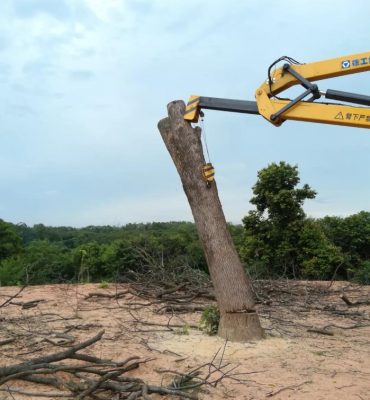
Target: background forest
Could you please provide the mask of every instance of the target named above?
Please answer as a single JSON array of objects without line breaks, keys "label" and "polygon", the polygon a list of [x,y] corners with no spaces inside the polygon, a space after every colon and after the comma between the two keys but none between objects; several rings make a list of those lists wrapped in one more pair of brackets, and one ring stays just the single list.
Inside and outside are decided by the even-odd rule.
[{"label": "background forest", "polygon": [[[137,272],[144,273],[155,265],[160,265],[163,270],[174,271],[180,275],[193,270],[208,275],[207,265],[195,225],[189,222],[161,222],[130,224],[123,226],[91,226],[76,228],[64,226],[54,227],[37,224],[31,227],[23,223],[14,224],[0,220],[0,285],[22,285],[28,280],[30,284],[77,282],[123,281],[134,280]],[[298,167],[281,162],[272,164],[258,172],[258,179],[253,188],[253,197],[249,202],[256,208],[247,214],[240,225],[229,224],[229,229],[236,247],[250,277],[260,279],[283,277],[301,279],[344,279],[370,284],[370,212],[362,211],[348,217],[330,216],[320,219],[314,219],[307,216],[303,208],[305,201],[316,197],[317,193],[306,184],[300,186]]]}]

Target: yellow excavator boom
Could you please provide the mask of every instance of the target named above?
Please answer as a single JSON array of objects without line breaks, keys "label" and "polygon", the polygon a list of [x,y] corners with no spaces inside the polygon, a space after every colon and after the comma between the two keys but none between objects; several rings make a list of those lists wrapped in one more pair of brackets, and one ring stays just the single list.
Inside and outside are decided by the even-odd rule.
[{"label": "yellow excavator boom", "polygon": [[[370,129],[370,96],[362,95],[329,89],[325,91],[320,90],[317,85],[312,83],[319,80],[363,72],[370,71],[370,52],[307,64],[301,64],[289,57],[282,57],[274,62],[268,69],[267,79],[255,92],[256,101],[235,100],[197,96],[191,96],[188,102],[184,118],[191,122],[198,122],[201,109],[208,109],[261,115],[275,126],[280,126],[285,120],[291,120],[338,125],[365,128]],[[293,100],[277,97],[280,93],[295,85],[302,85],[306,91]],[[354,106],[347,104],[327,102],[316,102],[321,98],[360,105]],[[283,66],[272,70],[275,64],[285,61]]]}]

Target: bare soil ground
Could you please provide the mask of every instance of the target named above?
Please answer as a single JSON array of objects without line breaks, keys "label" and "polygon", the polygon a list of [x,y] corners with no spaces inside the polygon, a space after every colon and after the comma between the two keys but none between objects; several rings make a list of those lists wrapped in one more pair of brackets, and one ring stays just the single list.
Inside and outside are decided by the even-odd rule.
[{"label": "bare soil ground", "polygon": [[[174,379],[171,373],[157,372],[164,369],[185,373],[213,359],[220,348],[214,363],[218,363],[224,350],[223,363],[230,363],[229,368],[236,368],[233,372],[238,380],[226,378],[215,387],[205,386],[198,393],[199,398],[208,399],[226,398],[243,399],[281,399],[370,400],[370,288],[352,285],[346,282],[324,282],[316,283],[298,282],[272,289],[260,291],[258,309],[267,336],[260,342],[236,343],[225,342],[215,336],[211,337],[194,328],[181,328],[187,325],[198,325],[201,312],[176,314],[159,312],[159,305],[143,306],[137,305],[145,302],[130,294],[118,299],[99,297],[85,298],[90,292],[113,293],[127,289],[127,285],[109,285],[108,289],[98,289],[97,285],[52,285],[27,287],[12,303],[44,300],[31,309],[23,309],[21,305],[13,304],[0,308],[0,342],[8,338],[15,338],[14,342],[0,346],[0,367],[18,363],[41,355],[55,353],[64,349],[52,344],[59,342],[54,333],[66,333],[75,339],[75,344],[94,336],[100,330],[105,329],[103,339],[86,349],[85,353],[105,359],[120,361],[132,355],[151,360],[126,375],[140,378],[153,385],[168,385]],[[14,380],[0,387],[4,389],[9,387],[31,392],[45,393],[53,391],[48,387],[19,380]],[[0,391],[0,399],[33,399],[38,397]],[[1,287],[0,292],[0,304],[20,289],[16,287]],[[342,292],[353,302],[350,307],[340,298]],[[321,330],[325,325],[323,332],[329,335],[307,331],[312,328]],[[159,395],[150,395],[154,399],[166,398]],[[147,325],[142,322],[165,325]],[[207,300],[198,300],[201,305]],[[167,324],[179,326],[170,328]]]}]

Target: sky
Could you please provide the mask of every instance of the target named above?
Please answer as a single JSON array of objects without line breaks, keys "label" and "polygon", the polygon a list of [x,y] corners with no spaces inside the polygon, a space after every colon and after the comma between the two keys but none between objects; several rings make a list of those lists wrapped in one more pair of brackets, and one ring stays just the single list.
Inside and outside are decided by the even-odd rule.
[{"label": "sky", "polygon": [[[74,226],[101,225],[121,225],[138,222],[193,220],[179,177],[157,129],[157,122],[167,115],[166,104],[174,100],[187,100],[192,95],[253,100],[255,91],[266,79],[268,66],[280,56],[287,55],[303,63],[307,63],[369,51],[369,26],[370,4],[369,0],[227,0],[0,0],[0,218],[15,223]],[[205,110],[205,125],[211,160],[216,169],[216,180],[226,219],[237,224],[253,207],[249,202],[258,171],[273,162],[285,161],[299,167],[301,184],[307,183],[319,193],[316,199],[307,201],[304,207],[307,215],[318,218],[327,215],[347,216],[370,208],[370,130],[288,121],[278,129],[259,116],[210,111]],[[370,94],[370,72],[318,82],[320,90],[333,89]]]}]

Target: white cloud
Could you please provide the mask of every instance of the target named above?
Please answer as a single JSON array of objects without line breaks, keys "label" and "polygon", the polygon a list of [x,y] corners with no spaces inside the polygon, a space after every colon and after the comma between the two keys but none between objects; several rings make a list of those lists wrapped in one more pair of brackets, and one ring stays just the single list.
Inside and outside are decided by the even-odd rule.
[{"label": "white cloud", "polygon": [[[192,94],[253,100],[255,90],[266,77],[268,65],[284,53],[304,62],[309,62],[361,51],[367,46],[367,19],[370,3],[361,2],[361,13],[355,17],[357,1],[343,14],[343,4],[336,1],[303,0],[299,2],[286,0],[282,14],[281,4],[270,0],[260,2],[208,0],[200,1],[147,0],[1,0],[0,5],[0,168],[0,186],[6,193],[0,206],[0,218],[71,225],[130,221],[192,219],[184,193],[173,195],[178,186],[178,177],[156,127],[158,121],[166,115],[166,104],[173,99],[186,99]],[[257,171],[272,162],[282,160],[299,165],[303,183],[309,183],[325,199],[335,199],[335,204],[322,202],[306,203],[309,214],[344,213],[368,208],[369,200],[368,156],[370,149],[370,136],[354,129],[288,122],[278,130],[259,117],[206,111],[207,138],[227,220],[238,222],[248,212],[251,189],[257,178]],[[339,82],[350,82],[346,90],[357,85],[362,92],[370,91],[370,86],[362,73],[343,81],[330,81],[329,88],[342,89]],[[326,32],[337,32],[356,21],[356,27],[336,41]],[[308,35],[301,27],[302,19],[316,21],[315,30]],[[58,194],[50,202],[50,196],[36,196],[44,192],[42,188],[58,188]],[[16,202],[12,196],[27,198],[33,192],[37,198],[34,202]],[[266,30],[266,17],[269,13],[280,17],[271,20]],[[289,36],[289,41],[277,40]],[[346,197],[337,196],[345,191]]]}]

